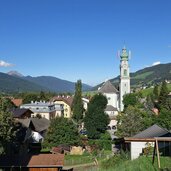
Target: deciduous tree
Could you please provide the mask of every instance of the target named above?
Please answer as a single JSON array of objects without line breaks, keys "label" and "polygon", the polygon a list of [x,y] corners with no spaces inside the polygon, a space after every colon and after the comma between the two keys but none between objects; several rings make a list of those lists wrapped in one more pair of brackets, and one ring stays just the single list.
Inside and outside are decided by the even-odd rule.
[{"label": "deciduous tree", "polygon": [[52,120],[49,128],[48,129],[47,133],[45,137],[44,145],[50,147],[57,146],[61,144],[70,145],[78,145],[80,141],[80,139],[78,131],[76,127],[72,121],[62,117],[56,117],[56,118]]},{"label": "deciduous tree", "polygon": [[[0,154],[5,153],[7,152],[7,148],[8,142],[9,144],[11,140],[15,137],[15,133],[14,128],[15,126],[14,121],[12,117],[12,114],[10,112],[10,108],[9,108],[10,105],[8,100],[4,98],[1,98],[0,96]],[[8,105],[9,103],[9,106]]]},{"label": "deciduous tree", "polygon": [[141,110],[136,107],[130,106],[129,105],[125,112],[118,115],[117,132],[116,131],[117,136],[122,137],[129,137],[134,135],[143,130],[152,125],[154,121],[153,120],[153,115],[151,115]]}]

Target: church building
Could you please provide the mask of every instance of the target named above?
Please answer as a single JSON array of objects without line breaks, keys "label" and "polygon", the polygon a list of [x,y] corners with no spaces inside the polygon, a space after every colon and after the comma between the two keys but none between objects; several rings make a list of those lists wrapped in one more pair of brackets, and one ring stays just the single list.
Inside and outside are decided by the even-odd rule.
[{"label": "church building", "polygon": [[116,120],[116,116],[118,115],[118,111],[123,111],[124,107],[123,103],[123,99],[124,95],[129,94],[130,92],[130,76],[129,65],[128,60],[129,62],[129,56],[125,47],[124,47],[120,55],[120,77],[119,86],[119,90],[116,89],[114,85],[112,85],[112,84],[109,80],[104,83],[99,89],[98,92],[99,92],[106,96],[108,103],[105,111],[109,116],[112,120]]}]

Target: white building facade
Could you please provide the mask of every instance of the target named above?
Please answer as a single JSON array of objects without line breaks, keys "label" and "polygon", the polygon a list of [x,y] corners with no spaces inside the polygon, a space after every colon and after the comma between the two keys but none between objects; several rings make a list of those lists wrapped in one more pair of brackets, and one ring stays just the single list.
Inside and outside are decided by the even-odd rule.
[{"label": "white building facade", "polygon": [[120,87],[119,85],[120,89],[119,87],[120,91],[119,89],[120,96],[120,100],[119,105],[120,103],[119,110],[122,111],[123,111],[124,107],[123,100],[124,95],[129,94],[130,92],[130,77],[129,62],[128,64],[129,57],[125,47],[122,50],[122,52],[120,56]]},{"label": "white building facade", "polygon": [[30,116],[33,117],[37,117],[39,115],[43,118],[45,118],[49,120],[54,118],[58,116],[63,116],[63,107],[60,105],[55,104],[50,102],[41,102],[43,101],[37,102],[38,101],[34,102],[32,100],[32,102],[28,104],[24,104],[20,106],[20,108],[29,109],[34,113]]}]

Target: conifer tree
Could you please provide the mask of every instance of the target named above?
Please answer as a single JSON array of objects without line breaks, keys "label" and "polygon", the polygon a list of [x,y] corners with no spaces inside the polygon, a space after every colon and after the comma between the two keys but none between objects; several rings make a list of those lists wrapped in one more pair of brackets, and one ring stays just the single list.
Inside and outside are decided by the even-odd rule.
[{"label": "conifer tree", "polygon": [[169,90],[168,89],[167,84],[164,80],[162,83],[162,84],[159,97],[159,105],[160,109],[164,108],[164,107],[166,104],[166,100],[168,97]]},{"label": "conifer tree", "polygon": [[160,86],[156,85],[153,90],[153,93],[154,101],[158,101],[159,95],[159,87]]},{"label": "conifer tree", "polygon": [[73,118],[76,122],[81,123],[81,122],[83,118],[83,111],[84,111],[82,99],[82,85],[81,80],[78,80],[76,84],[75,85],[75,92],[72,106],[73,116]]},{"label": "conifer tree", "polygon": [[107,100],[106,97],[101,94],[98,94],[94,96],[93,97],[91,100],[88,105],[88,109],[85,115],[84,121],[85,127],[87,131],[88,135],[88,137],[92,139],[96,139],[100,138],[101,133],[104,133],[108,124],[109,124],[109,116],[105,113],[104,109],[105,110],[107,104]]}]

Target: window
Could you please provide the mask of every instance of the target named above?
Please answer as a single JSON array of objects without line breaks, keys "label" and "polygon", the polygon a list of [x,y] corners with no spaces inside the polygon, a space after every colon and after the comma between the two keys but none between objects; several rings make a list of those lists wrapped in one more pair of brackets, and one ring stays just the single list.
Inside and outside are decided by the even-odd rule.
[{"label": "window", "polygon": [[127,76],[127,71],[128,70],[124,69],[124,76]]},{"label": "window", "polygon": [[112,129],[115,130],[116,130],[116,126],[112,126]]}]

